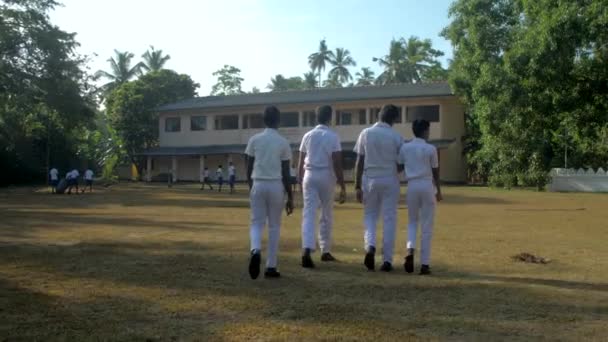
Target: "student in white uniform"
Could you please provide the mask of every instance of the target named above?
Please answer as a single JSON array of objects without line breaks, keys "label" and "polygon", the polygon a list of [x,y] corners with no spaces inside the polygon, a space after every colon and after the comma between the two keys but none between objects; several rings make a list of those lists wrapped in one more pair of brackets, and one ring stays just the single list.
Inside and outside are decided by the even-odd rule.
[{"label": "student in white uniform", "polygon": [[339,136],[327,126],[331,123],[332,113],[332,107],[327,105],[317,108],[317,120],[319,124],[304,135],[300,146],[299,169],[299,177],[302,181],[302,188],[304,203],[302,223],[302,267],[307,268],[315,268],[310,253],[315,250],[316,245],[315,238],[315,224],[318,208],[321,208],[321,215],[319,225],[319,246],[321,250],[321,261],[333,261],[337,260],[331,255],[333,216],[333,203],[336,183],[340,185],[340,203],[344,203],[346,194],[343,174],[341,146]]},{"label": "student in white uniform", "polygon": [[87,185],[89,188],[89,192],[92,192],[93,180],[94,174],[92,170],[91,169],[87,169],[84,174],[85,184],[85,188],[81,191],[85,192]]},{"label": "student in white uniform", "polygon": [[78,194],[79,190],[79,184],[78,179],[80,175],[78,170],[74,169],[72,171],[67,173],[66,175],[66,179],[68,184],[68,194],[71,194],[71,191],[74,186],[76,189],[76,194]]},{"label": "student in white uniform", "polygon": [[201,190],[204,190],[206,184],[208,186],[210,190],[213,190],[213,188],[211,184],[209,176],[209,172],[208,167],[205,167],[203,171],[202,172],[202,176],[203,180],[202,183]]},{"label": "student in white uniform", "polygon": [[217,170],[216,171],[216,177],[218,184],[219,187],[218,192],[221,192],[223,183],[223,170],[222,165],[219,165]]},{"label": "student in white uniform", "polygon": [[366,252],[364,264],[371,272],[375,269],[376,235],[376,226],[378,218],[382,215],[383,221],[383,263],[380,270],[387,272],[392,271],[393,255],[400,184],[398,177],[398,169],[397,160],[400,148],[403,143],[403,139],[397,131],[393,130],[392,126],[400,114],[399,108],[393,105],[384,105],[380,114],[380,121],[369,128],[363,130],[358,138],[354,151],[358,154],[355,169],[355,185],[357,200],[364,204],[364,218],[365,232],[364,239]]},{"label": "student in white uniform", "polygon": [[403,145],[400,150],[399,161],[404,165],[406,177],[408,184],[406,197],[408,209],[408,233],[407,246],[408,254],[405,259],[404,269],[409,273],[414,272],[414,254],[417,238],[418,223],[421,227],[421,245],[420,249],[421,261],[420,275],[430,274],[430,254],[436,201],[442,201],[442,195],[439,180],[439,169],[437,149],[432,145],[426,142],[429,136],[429,122],[424,120],[415,120],[412,125],[415,138],[410,142]]},{"label": "student in white uniform", "polygon": [[59,173],[57,169],[53,167],[49,172],[50,181],[51,189],[51,193],[56,193],[56,189],[58,185],[59,181],[59,176],[58,178]]},{"label": "student in white uniform", "polygon": [[232,162],[229,162],[228,172],[229,178],[230,192],[231,194],[234,193],[234,189],[236,180],[236,171],[235,167]]},{"label": "student in white uniform", "polygon": [[[268,252],[265,275],[266,278],[277,278],[281,275],[277,270],[277,257],[281,225],[281,215],[284,207],[288,216],[293,212],[293,197],[289,180],[290,176],[289,172],[291,155],[291,149],[287,140],[279,134],[278,129],[280,121],[280,111],[274,106],[268,106],[264,112],[264,122],[267,128],[262,132],[255,135],[249,140],[245,152],[247,156],[247,178],[250,188],[251,224],[250,230],[251,252],[249,267],[249,273],[252,279],[256,279],[260,272],[262,234],[266,221],[268,225]],[[287,200],[285,204],[285,193],[287,193]]]}]

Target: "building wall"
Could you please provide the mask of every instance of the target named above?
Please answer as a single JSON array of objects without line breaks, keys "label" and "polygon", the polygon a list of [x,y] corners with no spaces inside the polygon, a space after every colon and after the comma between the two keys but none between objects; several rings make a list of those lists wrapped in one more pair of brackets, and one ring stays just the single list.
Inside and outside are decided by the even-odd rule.
[{"label": "building wall", "polygon": [[[160,113],[159,118],[159,141],[161,147],[207,146],[220,145],[243,145],[247,143],[250,137],[263,130],[261,129],[214,130],[215,115],[239,114],[239,127],[243,127],[243,115],[248,114],[261,113],[264,106],[240,107],[209,110],[194,110],[166,113]],[[440,105],[440,120],[436,123],[431,123],[430,139],[455,139],[448,149],[441,150],[441,180],[452,182],[462,182],[466,180],[465,167],[462,155],[462,144],[461,139],[464,134],[464,106],[454,97],[442,97],[440,98],[430,98],[391,100],[391,103],[402,107],[402,123],[396,124],[393,128],[407,139],[413,138],[411,124],[406,123],[405,110],[406,106],[433,105]],[[359,124],[357,114],[353,118],[353,124],[345,126],[335,125],[336,115],[332,127],[339,135],[343,142],[355,142],[361,130],[370,126],[370,108],[379,108],[386,102],[372,101],[356,101],[356,102],[332,104],[335,110],[357,109],[362,108],[367,109],[367,124]],[[305,105],[290,105],[278,106],[282,112],[299,112],[300,127],[279,128],[280,133],[288,139],[292,144],[299,144],[302,137],[312,127],[303,125],[305,111],[314,111],[318,104],[307,104]],[[197,157],[179,157],[178,162],[183,171],[178,171],[178,179],[185,180],[198,180],[200,174],[192,169],[200,169],[200,163]],[[205,163],[209,168],[213,176],[219,163],[226,167],[229,155],[205,156]],[[203,131],[190,131],[190,117],[194,115],[202,115],[207,116],[207,129]],[[181,130],[177,132],[165,132],[165,121],[166,117],[180,117]],[[242,156],[233,156],[237,170],[237,178],[245,179],[245,165]],[[346,179],[352,179],[352,170],[345,170]],[[237,166],[242,163],[242,167]]]}]

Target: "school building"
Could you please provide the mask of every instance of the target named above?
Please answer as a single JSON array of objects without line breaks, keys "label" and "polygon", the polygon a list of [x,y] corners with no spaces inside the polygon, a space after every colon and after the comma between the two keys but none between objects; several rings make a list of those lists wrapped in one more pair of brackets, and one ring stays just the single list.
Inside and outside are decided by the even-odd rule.
[{"label": "school building", "polygon": [[304,134],[316,125],[315,108],[320,105],[330,104],[334,109],[332,128],[339,134],[342,144],[346,179],[352,180],[356,155],[352,152],[359,133],[365,128],[376,122],[380,108],[385,104],[393,104],[401,107],[401,117],[393,127],[407,140],[413,138],[411,122],[419,117],[431,122],[429,142],[437,147],[439,152],[441,180],[448,182],[464,182],[466,178],[461,139],[465,133],[464,113],[466,108],[455,96],[447,83],[434,83],[407,84],[277,92],[223,96],[200,97],[166,105],[157,109],[159,121],[159,146],[142,152],[147,159],[145,177],[146,181],[165,180],[171,175],[173,181],[200,181],[203,169],[208,166],[212,178],[218,166],[222,164],[225,174],[229,162],[233,162],[237,171],[237,180],[242,181],[246,178],[244,151],[249,138],[264,129],[262,114],[265,105],[275,105],[281,110],[281,122],[280,133],[290,141],[293,152],[293,162],[297,163],[299,145]]}]

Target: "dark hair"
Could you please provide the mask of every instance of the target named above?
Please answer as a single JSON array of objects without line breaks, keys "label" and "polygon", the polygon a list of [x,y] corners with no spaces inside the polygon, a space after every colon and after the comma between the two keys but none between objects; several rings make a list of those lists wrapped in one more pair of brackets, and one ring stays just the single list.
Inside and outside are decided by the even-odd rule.
[{"label": "dark hair", "polygon": [[319,106],[316,110],[316,114],[318,123],[321,124],[327,124],[331,122],[332,114],[333,111],[331,106],[329,105],[322,105],[324,106]]},{"label": "dark hair", "polygon": [[275,106],[270,105],[272,106],[267,106],[264,111],[264,117],[263,117],[265,125],[270,128],[276,128],[279,126],[280,120],[280,113],[279,109]]},{"label": "dark hair", "polygon": [[387,123],[391,125],[396,121],[400,114],[400,109],[392,104],[388,104],[383,106],[380,113],[380,117],[381,121]]},{"label": "dark hair", "polygon": [[220,168],[222,168],[222,165],[217,166]]},{"label": "dark hair", "polygon": [[420,119],[416,119],[412,124],[412,129],[415,136],[419,138],[429,129],[430,125],[428,121]]}]

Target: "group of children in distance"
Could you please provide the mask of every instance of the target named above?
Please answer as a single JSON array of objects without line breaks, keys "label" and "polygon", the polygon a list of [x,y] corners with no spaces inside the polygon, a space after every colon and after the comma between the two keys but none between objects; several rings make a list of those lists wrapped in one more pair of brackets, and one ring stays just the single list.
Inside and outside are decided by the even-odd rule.
[{"label": "group of children in distance", "polygon": [[[80,174],[78,170],[74,169],[66,173],[65,178],[65,184],[60,184],[59,173],[58,169],[54,167],[49,170],[49,176],[51,189],[51,193],[63,193],[67,190],[67,194],[71,194],[73,188],[75,188],[75,193],[78,194],[79,192],[79,180]],[[84,173],[83,178],[85,182],[85,188],[81,189],[83,194],[88,186],[89,188],[89,192],[92,192],[92,190],[94,175],[93,171],[91,169],[87,169]]]},{"label": "group of children in distance", "polygon": [[[420,275],[430,274],[430,253],[435,206],[442,199],[437,151],[435,147],[427,143],[429,135],[429,122],[424,120],[414,120],[412,127],[415,138],[407,143],[392,127],[400,114],[399,108],[390,104],[382,107],[379,122],[361,132],[355,146],[357,157],[355,172],[356,199],[364,205],[364,241],[366,252],[363,264],[371,271],[375,270],[376,238],[376,226],[380,215],[383,220],[383,262],[379,270],[389,272],[393,270],[393,258],[400,184],[399,173],[404,171],[408,186],[406,197],[409,217],[407,247],[404,268],[407,273],[414,272],[414,255],[419,222],[422,232],[420,253],[421,257]],[[264,112],[264,122],[267,128],[249,140],[245,152],[247,159],[247,179],[249,184],[251,213],[250,239],[251,245],[248,271],[253,280],[260,275],[262,234],[266,223],[268,226],[268,242],[265,278],[278,278],[277,258],[283,208],[289,216],[294,209],[290,172],[291,149],[287,140],[279,134],[280,112],[275,106],[268,106]],[[315,268],[311,255],[316,248],[315,233],[315,224],[317,209],[321,209],[319,233],[319,246],[321,250],[321,261],[327,262],[336,261],[331,252],[333,221],[333,204],[336,184],[340,186],[339,203],[345,203],[346,191],[344,182],[340,140],[337,134],[328,127],[332,120],[332,107],[326,105],[316,109],[318,125],[304,135],[301,144],[297,176],[302,188],[304,204],[302,222],[302,268]]]},{"label": "group of children in distance", "polygon": [[[236,176],[236,169],[232,162],[229,162],[228,173],[229,178],[228,178],[230,189],[230,194],[234,193],[235,188]],[[214,190],[212,186],[209,172],[208,167],[204,167],[202,174],[202,183],[201,190],[204,190],[206,184],[210,190]],[[215,176],[218,186],[218,192],[222,192],[223,178],[223,170],[222,165],[219,165],[216,171]]]}]

